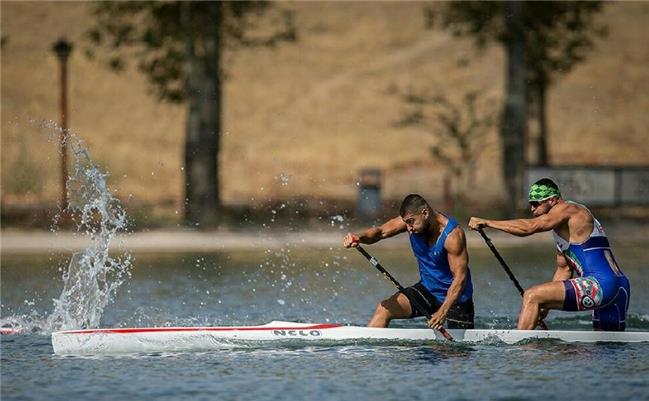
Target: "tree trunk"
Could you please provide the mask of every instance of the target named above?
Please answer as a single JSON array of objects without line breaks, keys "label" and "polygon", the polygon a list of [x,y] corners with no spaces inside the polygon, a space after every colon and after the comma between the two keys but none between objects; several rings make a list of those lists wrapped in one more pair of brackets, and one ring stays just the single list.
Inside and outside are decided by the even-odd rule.
[{"label": "tree trunk", "polygon": [[503,156],[503,173],[507,194],[507,208],[506,212],[510,215],[514,215],[517,210],[518,199],[522,191],[525,163],[525,141],[527,133],[526,63],[525,56],[525,42],[523,28],[522,14],[524,3],[516,1],[507,1],[505,5],[505,16],[507,32],[506,42],[507,56],[507,83],[505,103],[501,123],[501,137]]},{"label": "tree trunk", "polygon": [[[187,59],[186,69],[187,73],[186,89],[188,109],[186,125],[185,160],[185,223],[194,226],[215,224],[220,207],[218,169],[218,158],[221,123],[221,104],[220,59],[222,6],[220,2],[212,3],[208,13],[197,10],[192,2],[182,3],[182,13],[183,25],[187,32],[185,44]],[[203,29],[204,34],[200,37],[195,30]]]},{"label": "tree trunk", "polygon": [[537,93],[538,111],[539,135],[537,139],[537,165],[543,167],[548,166],[549,163],[547,147],[547,130],[546,107],[546,98],[547,86],[544,81],[536,85]]}]

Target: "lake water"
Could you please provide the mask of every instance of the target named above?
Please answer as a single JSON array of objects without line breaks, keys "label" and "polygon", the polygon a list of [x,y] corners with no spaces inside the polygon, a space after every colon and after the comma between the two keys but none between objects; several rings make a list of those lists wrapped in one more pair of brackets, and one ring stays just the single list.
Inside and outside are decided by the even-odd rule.
[{"label": "lake water", "polygon": [[[49,333],[42,327],[63,287],[61,275],[70,255],[2,255],[1,278],[2,323],[17,322],[28,329],[28,334],[1,336],[1,400],[59,400],[82,399],[113,400],[179,400],[183,399],[214,400],[352,400],[365,399],[388,400],[532,400],[594,398],[598,400],[649,400],[649,344],[569,344],[546,341],[535,341],[518,345],[441,343],[380,345],[360,342],[341,346],[294,346],[246,348],[210,352],[81,357],[62,357],[53,355]],[[281,250],[223,252],[203,254],[135,254],[132,276],[120,287],[113,302],[106,309],[101,320],[101,327],[151,326],[256,325],[275,320],[310,322],[332,322],[365,325],[377,302],[395,291],[355,250],[307,250],[291,247]],[[487,248],[470,249],[478,328],[514,328],[520,304],[520,296]],[[646,246],[614,246],[616,257],[633,285],[628,324],[630,330],[649,331],[649,277],[647,273]],[[500,249],[523,286],[551,279],[554,269],[554,252],[552,246]],[[411,285],[417,278],[415,261],[408,249],[383,249],[378,245],[367,247],[403,285]],[[546,321],[552,329],[590,329],[590,314],[553,312]],[[423,327],[424,320],[392,322],[395,327]]]}]

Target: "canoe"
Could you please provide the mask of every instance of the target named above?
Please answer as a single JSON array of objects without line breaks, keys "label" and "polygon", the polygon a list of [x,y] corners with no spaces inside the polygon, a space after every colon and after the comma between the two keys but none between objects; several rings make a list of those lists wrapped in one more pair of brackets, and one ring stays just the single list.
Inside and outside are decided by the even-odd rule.
[{"label": "canoe", "polygon": [[[186,327],[122,328],[71,330],[52,333],[52,343],[55,354],[65,355],[205,351],[243,346],[266,346],[286,342],[305,342],[312,345],[323,344],[335,344],[336,342],[387,341],[391,343],[433,341],[446,341],[439,332],[424,328],[374,328],[324,323],[302,323],[274,321],[267,324],[258,326]],[[560,331],[488,329],[458,330],[452,329],[448,331],[457,342],[498,342],[513,344],[527,340],[551,339],[560,341],[589,343],[600,342],[649,342],[649,332]]]}]

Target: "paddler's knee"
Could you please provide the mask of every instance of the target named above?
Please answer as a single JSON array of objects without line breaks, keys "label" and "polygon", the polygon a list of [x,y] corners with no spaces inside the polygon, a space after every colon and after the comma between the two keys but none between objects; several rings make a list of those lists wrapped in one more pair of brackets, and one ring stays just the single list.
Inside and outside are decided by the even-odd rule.
[{"label": "paddler's knee", "polygon": [[378,313],[384,315],[389,315],[389,311],[388,306],[387,304],[388,300],[385,300],[378,303],[377,304],[375,309],[375,313]]},{"label": "paddler's knee", "polygon": [[394,299],[390,298],[380,302],[376,305],[375,314],[378,314],[382,316],[388,317],[392,317],[392,311],[394,308]]},{"label": "paddler's knee", "polygon": [[523,302],[526,304],[539,304],[543,301],[542,296],[542,292],[538,286],[534,286],[525,290],[523,297]]}]

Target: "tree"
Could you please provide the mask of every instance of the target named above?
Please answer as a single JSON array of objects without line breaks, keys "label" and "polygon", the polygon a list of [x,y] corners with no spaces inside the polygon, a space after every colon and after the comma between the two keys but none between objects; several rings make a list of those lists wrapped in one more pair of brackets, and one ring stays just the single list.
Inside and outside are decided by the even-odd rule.
[{"label": "tree", "polygon": [[525,162],[525,147],[527,135],[527,109],[525,75],[526,68],[525,45],[522,20],[524,3],[516,1],[507,1],[505,5],[505,24],[506,28],[503,38],[506,45],[507,55],[507,81],[505,103],[501,121],[501,129],[502,149],[504,156],[502,165],[505,176],[506,190],[509,195],[507,207],[509,214],[514,213],[516,209],[518,191],[522,187]]},{"label": "tree", "polygon": [[449,100],[446,96],[411,93],[404,94],[403,99],[410,108],[401,120],[397,122],[397,126],[403,127],[417,125],[425,128],[440,141],[430,148],[432,157],[438,160],[459,183],[456,187],[459,200],[463,203],[467,191],[475,185],[475,177],[476,163],[480,155],[484,151],[486,135],[494,124],[495,111],[489,102],[481,101],[481,94],[476,91],[465,93],[460,103]]},{"label": "tree", "polygon": [[584,59],[587,51],[593,47],[593,37],[605,34],[605,28],[597,25],[593,17],[601,8],[601,2],[565,2],[557,1],[535,2],[485,2],[469,1],[446,3],[435,16],[429,8],[424,15],[429,25],[433,21],[439,21],[442,27],[459,36],[472,37],[478,48],[484,48],[488,42],[497,42],[505,47],[507,56],[507,86],[500,131],[503,148],[503,175],[508,195],[508,212],[513,212],[516,207],[516,197],[522,185],[523,172],[526,162],[528,106],[535,105],[536,115],[539,122],[538,163],[548,164],[546,139],[547,135],[546,110],[547,89],[558,75],[567,73],[576,64]]},{"label": "tree", "polygon": [[584,60],[588,51],[594,48],[594,38],[606,36],[607,32],[606,26],[598,24],[594,17],[600,11],[603,3],[591,1],[587,2],[562,2],[530,3],[530,11],[534,18],[528,25],[534,24],[534,28],[528,30],[526,36],[527,40],[528,80],[530,88],[528,98],[538,124],[538,128],[536,152],[536,165],[547,166],[550,161],[547,149],[547,118],[546,105],[548,88],[561,75],[568,73],[577,64]]},{"label": "tree", "polygon": [[[218,170],[218,158],[221,128],[222,92],[221,51],[226,46],[272,46],[281,41],[296,41],[296,33],[292,20],[292,13],[281,11],[282,22],[280,28],[269,34],[254,36],[254,29],[263,16],[271,9],[269,3],[260,1],[244,2],[173,1],[163,2],[152,1],[148,2],[102,2],[95,6],[96,23],[88,33],[92,43],[108,47],[111,51],[107,61],[113,70],[120,71],[125,68],[128,58],[137,59],[139,70],[145,74],[159,100],[187,104],[188,110],[187,114],[184,159],[185,183],[185,210],[184,219],[187,224],[212,224],[216,222],[221,205],[220,200]],[[93,51],[89,50],[88,55],[93,57]]]}]

